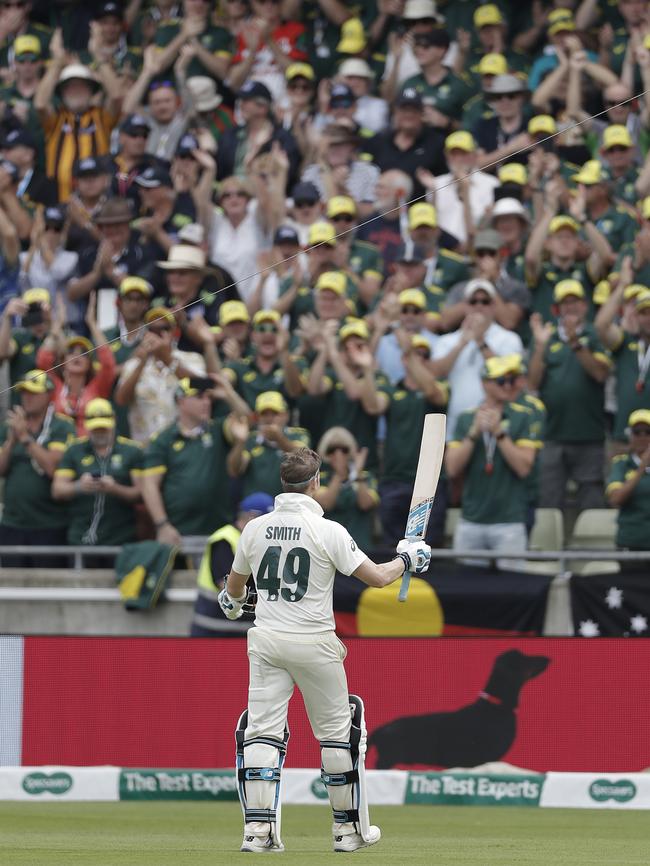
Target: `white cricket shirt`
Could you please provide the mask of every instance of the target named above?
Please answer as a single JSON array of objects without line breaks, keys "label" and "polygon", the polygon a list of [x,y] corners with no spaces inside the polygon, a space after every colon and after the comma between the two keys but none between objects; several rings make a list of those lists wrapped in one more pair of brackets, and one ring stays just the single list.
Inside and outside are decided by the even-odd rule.
[{"label": "white cricket shirt", "polygon": [[297,493],[286,493],[276,496],[274,511],[250,521],[242,532],[232,567],[235,572],[245,575],[252,574],[258,589],[255,625],[287,633],[310,634],[335,630],[332,601],[335,571],[351,575],[367,557],[358,547],[346,529],[337,522],[324,518],[321,506],[308,495]]}]

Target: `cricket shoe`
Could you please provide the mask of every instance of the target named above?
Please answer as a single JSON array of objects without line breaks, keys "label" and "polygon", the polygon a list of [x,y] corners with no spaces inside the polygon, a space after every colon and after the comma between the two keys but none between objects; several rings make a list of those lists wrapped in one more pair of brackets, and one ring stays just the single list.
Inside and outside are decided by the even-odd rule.
[{"label": "cricket shoe", "polygon": [[339,836],[334,835],[334,852],[352,852],[376,844],[381,838],[381,832],[378,826],[372,825],[369,828],[368,838],[364,839],[359,833]]},{"label": "cricket shoe", "polygon": [[270,835],[266,837],[262,837],[251,835],[245,835],[240,850],[241,852],[256,853],[279,853],[284,851],[284,844],[278,845],[274,843],[273,839]]}]

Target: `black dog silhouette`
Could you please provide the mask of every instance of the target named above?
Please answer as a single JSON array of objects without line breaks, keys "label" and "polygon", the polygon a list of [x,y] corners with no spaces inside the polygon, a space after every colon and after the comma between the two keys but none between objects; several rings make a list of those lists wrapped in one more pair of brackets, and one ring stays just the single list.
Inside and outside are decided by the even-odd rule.
[{"label": "black dog silhouette", "polygon": [[516,712],[521,688],[529,680],[541,674],[551,661],[545,656],[529,656],[513,649],[500,654],[496,659],[485,689],[472,704],[452,712],[444,712],[398,718],[374,730],[367,741],[378,750],[376,769],[387,769],[396,765],[411,764],[444,767],[473,767],[484,763],[501,759],[511,747],[516,735]]}]

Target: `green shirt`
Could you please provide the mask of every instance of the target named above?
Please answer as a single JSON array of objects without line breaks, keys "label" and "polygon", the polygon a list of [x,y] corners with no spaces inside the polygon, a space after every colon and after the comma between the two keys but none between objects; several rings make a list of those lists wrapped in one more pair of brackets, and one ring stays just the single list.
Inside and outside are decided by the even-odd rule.
[{"label": "green shirt", "polygon": [[[361,550],[369,550],[372,546],[374,509],[361,510],[357,503],[357,485],[359,480],[365,482],[378,505],[379,501],[376,476],[364,469],[355,481],[350,477],[341,487],[334,507],[330,510],[325,511],[325,517],[341,524],[346,528]],[[321,470],[321,490],[329,488],[333,475],[326,463]]]},{"label": "green shirt", "polygon": [[[222,27],[212,25],[208,23],[201,34],[197,37],[202,47],[216,57],[225,57],[229,59],[233,56],[235,48],[234,40],[229,31]],[[156,46],[162,49],[174,40],[179,33],[182,26],[182,19],[170,19],[157,28],[155,39]],[[186,72],[187,77],[200,76],[214,77],[212,73],[205,67],[197,57],[193,57],[188,66]]]},{"label": "green shirt", "polygon": [[[301,316],[310,314],[315,315],[315,292],[312,287],[304,285],[297,288],[297,293],[291,306],[288,311],[290,319],[290,331],[294,331],[298,326],[298,322]],[[347,315],[358,316],[358,285],[348,272],[346,275],[346,294],[349,311]],[[279,283],[279,296],[285,294],[291,287],[293,283],[293,278],[290,274]]]},{"label": "green shirt", "polygon": [[[49,47],[52,35],[52,28],[39,23],[28,23],[27,27],[22,35],[29,35],[37,37],[40,43],[41,55],[41,60],[47,60],[49,57]],[[13,59],[13,44],[16,37],[10,36],[0,42],[0,66],[4,68],[9,67]]]},{"label": "green shirt", "polygon": [[[528,500],[527,480],[519,477],[508,465],[495,438],[479,436],[464,474],[462,501],[462,515],[465,520],[480,524],[525,523]],[[535,448],[537,440],[531,425],[532,413],[527,407],[513,403],[506,403],[503,412],[503,423],[508,435],[516,445]],[[448,444],[448,448],[459,447],[471,428],[477,409],[462,412],[458,418],[452,440]],[[487,458],[492,451],[491,459]]]},{"label": "green shirt", "polygon": [[[650,469],[646,469],[644,475],[637,484],[631,495],[620,508],[618,516],[618,529],[616,537],[617,547],[644,550],[648,550],[648,529],[650,525]],[[636,473],[639,465],[632,454],[622,454],[613,458],[606,489],[607,494],[620,487]]]},{"label": "green shirt", "polygon": [[477,93],[465,103],[462,119],[462,128],[471,131],[480,120],[493,118],[495,113],[490,104],[485,98],[482,93]]},{"label": "green shirt", "polygon": [[[44,338],[39,338],[33,335],[31,331],[20,329],[13,332],[10,345],[13,353],[9,363],[9,378],[12,385],[22,379],[26,373],[37,368],[36,355],[43,342]],[[20,392],[14,388],[11,392],[11,399],[12,405],[20,404]]]},{"label": "green shirt", "polygon": [[264,373],[259,370],[253,358],[246,358],[239,361],[230,362],[224,369],[235,389],[251,408],[254,409],[256,398],[261,394],[267,391],[277,391],[281,393],[287,398],[284,386],[284,370],[281,362],[277,361],[270,373]]},{"label": "green shirt", "polygon": [[[54,501],[51,495],[51,478],[43,472],[32,459],[22,444],[16,442],[12,448],[10,460],[5,477],[4,500],[4,508],[1,521],[3,525],[21,529],[54,529],[66,527],[68,521],[68,510],[65,503]],[[71,419],[56,413],[51,406],[36,441],[51,451],[63,451],[68,443],[74,436],[74,424]],[[0,445],[6,441],[8,432],[6,424],[1,424],[0,429]]]},{"label": "green shirt", "polygon": [[565,269],[560,268],[550,261],[545,261],[541,266],[539,276],[536,281],[528,281],[528,285],[531,290],[533,300],[531,312],[539,312],[545,322],[554,321],[554,316],[552,312],[553,298],[553,291],[556,284],[565,279],[576,279],[582,284],[587,298],[591,300],[594,283],[589,274],[585,263],[577,262]]},{"label": "green shirt", "polygon": [[209,422],[201,435],[191,438],[183,434],[175,422],[150,439],[145,455],[145,475],[163,475],[161,491],[169,522],[183,535],[209,535],[218,527],[233,521],[227,474],[225,464],[228,446],[224,436],[224,426]]},{"label": "green shirt", "polygon": [[[133,505],[120,498],[102,492],[97,494],[77,493],[69,502],[68,543],[73,544],[106,545],[120,545],[135,540],[135,511]],[[132,487],[134,477],[142,475],[143,453],[141,446],[132,440],[117,435],[110,453],[103,457],[97,455],[89,438],[85,436],[72,441],[66,450],[55,475],[76,480],[86,473],[113,477],[118,484]]]},{"label": "green shirt", "polygon": [[635,236],[639,229],[638,221],[632,214],[629,208],[619,205],[612,205],[603,215],[593,222],[608,241],[613,250],[619,250],[624,244],[633,242]]},{"label": "green shirt", "polygon": [[[246,444],[244,453],[248,458],[249,462],[243,477],[243,485],[242,498],[256,492],[264,492],[274,497],[283,492],[280,480],[280,465],[285,452],[267,442],[256,432],[252,432]],[[300,442],[303,447],[310,447],[310,438],[308,433],[304,428],[296,427],[285,427],[283,432],[290,441]]]},{"label": "green shirt", "polygon": [[384,446],[382,482],[400,482],[413,483],[416,474],[425,415],[434,408],[421,391],[407,389],[402,382],[393,387],[386,383],[379,389],[388,396],[390,402],[386,414],[386,435]]},{"label": "green shirt", "polygon": [[[619,441],[627,441],[625,432],[630,414],[635,410],[650,407],[650,371],[646,371],[646,376],[640,379],[639,352],[639,340],[637,336],[624,331],[622,342],[612,352],[615,374],[617,410],[614,421],[613,438]],[[641,389],[637,390],[637,382],[642,383]],[[642,345],[642,351],[650,347]]]},{"label": "green shirt", "polygon": [[523,391],[513,402],[526,408],[531,412],[530,428],[534,436],[536,451],[535,461],[532,470],[525,480],[527,491],[527,502],[534,507],[539,499],[539,483],[540,457],[545,435],[546,419],[546,407],[538,397]]},{"label": "green shirt", "polygon": [[445,291],[449,290],[453,285],[470,279],[471,275],[469,259],[453,251],[442,248],[439,248],[432,277],[432,284]]},{"label": "green shirt", "polygon": [[453,119],[459,118],[462,114],[463,106],[472,94],[470,87],[460,78],[453,73],[449,72],[438,84],[432,85],[428,84],[423,74],[410,77],[402,85],[400,89],[404,90],[411,87],[416,89],[426,104],[430,103],[443,114]]},{"label": "green shirt", "polygon": [[[114,355],[116,363],[121,366],[130,358],[140,342],[139,339],[131,343],[126,343],[122,340],[120,326],[115,326],[104,331],[105,338],[109,343],[111,349]],[[119,406],[113,399],[113,404],[116,417],[117,433],[126,437],[130,436],[129,415],[129,406]],[[119,377],[117,375],[112,389],[114,393],[119,381]]]},{"label": "green shirt", "polygon": [[[610,183],[612,187],[614,197],[625,202],[633,207],[636,206],[639,197],[636,191],[635,185],[640,174],[640,170],[638,166],[632,166],[625,174],[618,178],[610,178]],[[638,223],[636,227],[638,231]]]},{"label": "green shirt", "polygon": [[[604,384],[598,382],[584,370],[575,353],[567,343],[562,340],[556,328],[544,351],[545,372],[540,389],[540,396],[547,410],[546,440],[558,442],[602,442],[605,436]],[[611,358],[600,342],[592,325],[586,323],[579,340],[599,359],[611,365]]]},{"label": "green shirt", "polygon": [[353,273],[359,277],[366,275],[376,276],[383,279],[384,263],[380,249],[375,244],[361,240],[354,240],[351,245],[349,261],[349,266]]},{"label": "green shirt", "polygon": [[[323,420],[323,432],[327,429],[334,426],[343,426],[354,435],[359,447],[368,447],[368,455],[366,464],[370,470],[376,469],[378,462],[377,435],[378,416],[371,415],[366,412],[360,400],[352,400],[346,393],[343,385],[337,378],[333,368],[327,368],[326,377],[331,387],[327,395],[321,398],[321,416]],[[384,390],[388,385],[388,380],[381,372],[375,372],[374,377],[377,390]]]}]

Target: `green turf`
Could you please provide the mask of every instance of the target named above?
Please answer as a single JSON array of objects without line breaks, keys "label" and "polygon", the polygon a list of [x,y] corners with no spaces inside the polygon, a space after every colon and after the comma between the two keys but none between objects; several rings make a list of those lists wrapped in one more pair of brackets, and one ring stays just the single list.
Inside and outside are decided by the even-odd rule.
[{"label": "green turf", "polygon": [[[542,810],[524,807],[372,807],[371,816],[381,827],[384,837],[378,846],[354,855],[378,866],[422,864],[441,866],[610,866],[646,866],[650,860],[650,819],[646,811]],[[241,813],[237,804],[179,803],[0,803],[0,863],[4,866],[165,866],[216,866],[240,860],[238,849],[241,839]],[[329,852],[329,809],[315,806],[288,806],[283,813],[283,838],[287,851],[277,856],[282,864],[306,864],[310,866],[341,861],[343,857]]]}]

